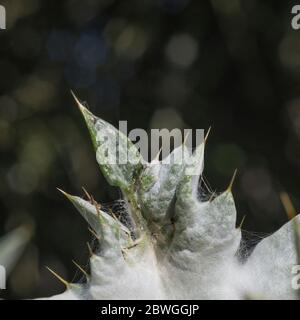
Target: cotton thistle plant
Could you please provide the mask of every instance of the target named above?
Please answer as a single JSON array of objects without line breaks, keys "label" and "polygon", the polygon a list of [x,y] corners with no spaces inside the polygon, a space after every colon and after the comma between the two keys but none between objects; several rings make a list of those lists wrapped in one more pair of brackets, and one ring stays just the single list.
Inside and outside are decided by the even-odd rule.
[{"label": "cotton thistle plant", "polygon": [[[126,210],[121,212],[106,210],[89,195],[87,200],[62,192],[73,204],[89,224],[95,237],[99,242],[99,250],[90,254],[90,276],[79,266],[86,276],[86,283],[72,284],[67,282],[50,269],[68,288],[64,293],[49,298],[52,299],[243,299],[247,298],[282,299],[298,299],[299,293],[292,285],[292,267],[300,264],[300,218],[295,214],[288,197],[284,195],[282,199],[287,211],[291,216],[291,220],[275,233],[261,241],[246,260],[241,263],[241,228],[236,226],[236,208],[231,190],[233,179],[226,192],[207,200],[200,200],[198,192],[198,184],[203,171],[205,141],[190,155],[184,144],[172,151],[168,160],[163,163],[156,160],[149,163],[145,162],[132,142],[124,135],[110,124],[95,116],[75,97],[76,101],[88,127],[96,153],[96,157],[102,172],[110,185],[121,189],[126,205]],[[98,136],[104,136],[113,141],[119,136],[119,157],[128,152],[129,159],[135,159],[124,164],[104,162],[106,154]],[[186,154],[189,161],[179,163],[176,159],[179,154]]]},{"label": "cotton thistle plant", "polygon": [[[67,282],[50,269],[67,287],[65,292],[49,299],[241,299],[252,298],[275,299],[295,299],[299,296],[291,284],[293,266],[299,264],[300,249],[300,218],[294,214],[288,198],[283,195],[283,202],[293,219],[278,231],[260,242],[245,262],[241,258],[241,228],[236,226],[237,215],[232,192],[232,181],[225,192],[208,200],[201,200],[198,193],[198,185],[203,173],[205,140],[191,155],[184,144],[172,151],[166,164],[155,160],[149,163],[143,161],[139,152],[129,139],[110,124],[95,116],[75,98],[88,127],[96,153],[96,157],[102,172],[110,185],[121,189],[126,206],[126,212],[106,210],[89,195],[87,200],[61,192],[71,201],[88,223],[100,246],[96,252],[91,252],[90,263],[90,275],[78,266],[86,275],[86,283],[72,284]],[[104,136],[113,141],[119,136],[119,157],[123,156],[128,149],[129,157],[136,161],[129,161],[125,164],[104,164],[105,151],[99,140],[99,136]],[[180,163],[175,161],[179,153],[187,154],[189,161]]]},{"label": "cotton thistle plant", "polygon": [[[247,298],[276,299],[299,299],[299,291],[292,287],[293,277],[292,270],[295,265],[300,265],[300,221],[287,195],[282,193],[282,201],[291,220],[278,231],[260,242],[246,261],[241,262],[241,229],[236,227],[236,209],[231,191],[233,180],[228,189],[220,195],[207,200],[200,199],[198,192],[198,185],[203,169],[205,140],[191,155],[184,144],[173,151],[165,162],[153,161],[146,164],[130,140],[111,125],[93,115],[76,99],[90,132],[100,168],[110,185],[119,187],[122,191],[126,206],[115,206],[113,210],[97,203],[87,192],[87,200],[72,196],[62,191],[88,222],[95,237],[99,242],[99,249],[95,252],[91,251],[90,266],[91,271],[90,275],[75,263],[86,276],[86,283],[70,284],[50,269],[49,270],[65,284],[68,289],[62,294],[51,297],[49,299],[243,299]],[[9,272],[18,259],[30,237],[30,228],[20,227],[10,233],[0,240],[0,264]],[[112,143],[119,137],[119,157],[123,156],[128,149],[130,161],[125,164],[110,164],[104,161],[107,154],[99,142],[98,135],[110,138]],[[183,153],[190,160],[179,164],[177,158]]]}]

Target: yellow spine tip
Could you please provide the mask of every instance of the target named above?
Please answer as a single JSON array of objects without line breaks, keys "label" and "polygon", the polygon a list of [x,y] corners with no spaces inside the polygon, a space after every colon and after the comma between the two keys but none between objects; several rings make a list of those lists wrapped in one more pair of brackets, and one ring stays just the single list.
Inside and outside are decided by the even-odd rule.
[{"label": "yellow spine tip", "polygon": [[69,199],[73,198],[72,197],[71,195],[59,188],[56,189],[63,194],[63,195]]},{"label": "yellow spine tip", "polygon": [[96,233],[94,230],[89,227],[88,228],[89,232],[98,240],[100,240],[100,238]]},{"label": "yellow spine tip", "polygon": [[162,147],[161,147],[158,152],[157,154],[152,161],[153,162],[159,161],[159,158],[162,151]]},{"label": "yellow spine tip", "polygon": [[211,130],[211,126],[210,126],[205,136],[204,141],[206,143],[209,136]]},{"label": "yellow spine tip", "polygon": [[212,202],[215,197],[216,193],[214,192],[210,195],[209,202]]},{"label": "yellow spine tip", "polygon": [[296,215],[297,214],[295,209],[289,196],[286,192],[281,192],[280,194],[280,198],[283,206],[289,219],[293,219]]},{"label": "yellow spine tip", "polygon": [[77,105],[81,112],[83,110],[83,106],[73,91],[71,89],[71,93]]},{"label": "yellow spine tip", "polygon": [[57,187],[56,189],[60,192],[66,196],[67,196],[70,195],[61,189]]},{"label": "yellow spine tip", "polygon": [[235,170],[232,177],[228,187],[227,190],[227,192],[231,192],[233,187],[234,182],[237,174],[237,169],[235,169]]},{"label": "yellow spine tip", "polygon": [[84,274],[87,279],[88,281],[89,279],[89,275],[88,274],[76,261],[72,260],[72,263]]},{"label": "yellow spine tip", "polygon": [[84,192],[84,193],[89,201],[92,202],[92,197],[91,196],[83,186],[82,189]]},{"label": "yellow spine tip", "polygon": [[241,229],[242,229],[244,222],[246,218],[246,215],[244,215],[238,228]]},{"label": "yellow spine tip", "polygon": [[94,253],[88,241],[87,244],[87,245],[90,256],[91,258],[94,254]]},{"label": "yellow spine tip", "polygon": [[46,265],[47,270],[51,272],[59,281],[65,285],[67,289],[69,289],[71,285],[71,284],[64,279],[54,271],[47,266]]},{"label": "yellow spine tip", "polygon": [[101,211],[100,213],[101,208],[101,204],[97,203],[91,195],[91,204],[94,205],[94,206],[96,210],[97,215],[100,219],[101,217]]}]

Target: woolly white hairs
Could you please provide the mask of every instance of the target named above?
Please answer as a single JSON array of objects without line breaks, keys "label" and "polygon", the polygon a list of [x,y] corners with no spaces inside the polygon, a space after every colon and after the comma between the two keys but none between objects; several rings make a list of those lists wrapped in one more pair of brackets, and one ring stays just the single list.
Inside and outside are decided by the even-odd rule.
[{"label": "woolly white hairs", "polygon": [[[100,245],[98,251],[92,254],[90,261],[91,273],[84,284],[67,284],[67,291],[50,299],[234,299],[257,298],[275,299],[279,298],[292,299],[297,298],[297,292],[291,287],[292,267],[298,263],[300,217],[296,217],[274,234],[261,241],[242,264],[239,254],[241,246],[241,229],[236,227],[236,211],[233,197],[231,192],[232,182],[226,191],[213,199],[207,200],[198,195],[198,185],[203,171],[205,142],[196,148],[193,154],[189,154],[184,144],[173,151],[167,164],[155,160],[149,164],[142,163],[139,153],[130,140],[104,121],[94,116],[75,98],[88,126],[101,170],[110,184],[121,189],[128,206],[128,214],[132,223],[126,226],[111,212],[105,210],[88,195],[89,201],[64,193],[92,227]],[[129,146],[129,156],[136,160],[134,164],[104,164],[105,151],[98,139],[99,135],[115,138],[119,134],[121,138],[121,154]],[[175,161],[179,153],[187,155],[191,161],[179,164]]]},{"label": "woolly white hairs", "polygon": [[[127,205],[128,224],[123,212],[115,212],[100,205],[88,195],[88,201],[61,191],[74,205],[89,224],[99,242],[99,249],[90,256],[90,275],[86,275],[87,283],[69,284],[53,272],[68,287],[65,292],[49,299],[244,299],[248,298],[281,299],[297,299],[297,291],[292,288],[292,266],[299,264],[300,250],[300,216],[295,217],[278,231],[260,242],[249,256],[242,263],[239,256],[241,245],[241,229],[236,227],[236,209],[231,191],[232,182],[227,190],[213,199],[208,200],[198,194],[198,185],[203,173],[205,140],[192,154],[188,153],[184,144],[172,151],[168,165],[158,162],[145,163],[141,161],[139,153],[130,140],[104,121],[94,116],[76,99],[79,107],[85,119],[92,138],[100,168],[110,185],[120,187]],[[97,139],[100,135],[115,138],[116,134],[121,136],[121,153],[129,146],[130,157],[136,159],[135,164],[104,164],[105,151]],[[188,155],[190,161],[178,164],[175,160],[179,153],[183,153]],[[291,215],[295,216],[288,200],[285,196],[283,201]]]}]

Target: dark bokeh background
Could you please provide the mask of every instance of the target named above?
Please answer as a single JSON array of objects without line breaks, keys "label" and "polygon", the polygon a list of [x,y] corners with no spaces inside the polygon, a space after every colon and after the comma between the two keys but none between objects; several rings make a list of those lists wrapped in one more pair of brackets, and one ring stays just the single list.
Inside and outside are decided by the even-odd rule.
[{"label": "dark bokeh background", "polygon": [[93,0],[83,1],[1,0],[7,11],[8,29],[0,32],[0,235],[23,223],[32,223],[35,227],[35,235],[9,279],[9,289],[0,293],[5,298],[25,298],[48,295],[60,292],[63,288],[43,266],[48,265],[69,280],[81,279],[71,260],[87,265],[88,258],[86,244],[91,238],[85,223],[70,204],[56,191],[57,186],[71,193],[82,195],[82,185],[100,201],[110,201],[118,197],[118,193],[107,186],[98,169],[87,131],[69,91],[73,89],[81,99],[87,101],[92,111],[117,126],[119,120],[128,120],[130,128],[212,128],[207,149],[205,175],[212,189],[219,192],[226,188],[235,168],[239,171],[234,190],[238,212],[238,222],[247,214],[243,228],[252,231],[244,236],[255,238],[278,229],[287,219],[279,201],[278,193],[284,189],[291,195],[296,207],[300,206],[300,70],[300,31],[293,31],[290,25],[292,1],[224,0],[201,1],[183,0]]}]

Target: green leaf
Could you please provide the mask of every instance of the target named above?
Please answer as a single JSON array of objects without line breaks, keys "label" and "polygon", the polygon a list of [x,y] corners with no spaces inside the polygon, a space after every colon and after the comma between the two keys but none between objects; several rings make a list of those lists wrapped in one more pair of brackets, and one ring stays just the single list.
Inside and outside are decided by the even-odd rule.
[{"label": "green leaf", "polygon": [[83,115],[89,131],[96,153],[96,158],[102,172],[110,185],[119,187],[124,190],[127,191],[131,189],[139,172],[142,167],[142,158],[139,152],[132,142],[125,135],[110,124],[94,115],[86,108],[79,101],[73,93],[73,95]]},{"label": "green leaf", "polygon": [[175,232],[171,250],[172,254],[172,259],[179,265],[184,266],[188,265],[197,271],[199,262],[195,257],[199,254],[204,256],[209,255],[217,259],[216,254],[221,260],[225,257],[232,258],[236,253],[240,244],[241,234],[240,230],[235,228],[236,220],[236,210],[233,197],[230,188],[212,201],[201,201],[198,197],[198,187],[199,179],[202,174],[204,166],[204,154],[205,142],[203,142],[194,152],[186,168],[184,174],[176,192],[175,217]]},{"label": "green leaf", "polygon": [[189,157],[190,155],[186,147],[183,145],[175,149],[174,149],[172,153],[161,162],[155,160],[149,164],[146,165],[140,176],[140,183],[141,187],[139,191],[139,197],[145,217],[148,219],[156,221],[160,221],[165,219],[167,215],[168,209],[174,197],[177,185],[181,178],[185,167],[185,159]]},{"label": "green leaf", "polygon": [[245,264],[246,272],[252,276],[252,278],[256,280],[251,291],[263,295],[268,299],[295,299],[297,291],[292,288],[292,279],[294,276],[291,269],[298,264],[295,228],[295,225],[300,223],[300,215],[298,215],[270,236],[264,239],[257,245]]},{"label": "green leaf", "polygon": [[187,206],[192,205],[193,201],[197,200],[198,186],[200,177],[202,174],[204,166],[204,156],[205,142],[204,142],[198,146],[189,159],[188,163],[185,167],[183,175],[181,180],[179,183],[178,188],[176,192],[177,200],[177,205]]},{"label": "green leaf", "polygon": [[60,190],[72,203],[83,217],[97,234],[99,236],[101,245],[101,254],[105,254],[111,250],[114,250],[117,254],[121,255],[121,248],[124,246],[128,246],[131,242],[130,236],[130,232],[121,222],[117,220],[98,208],[96,203],[93,204],[79,197],[68,194],[64,191]]}]

